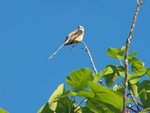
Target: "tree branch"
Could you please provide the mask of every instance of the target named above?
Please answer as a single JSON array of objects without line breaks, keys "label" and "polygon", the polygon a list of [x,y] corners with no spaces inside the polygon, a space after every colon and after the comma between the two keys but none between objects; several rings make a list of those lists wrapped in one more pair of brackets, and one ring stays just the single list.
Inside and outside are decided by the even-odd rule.
[{"label": "tree branch", "polygon": [[94,70],[95,74],[98,74],[97,70],[92,57],[90,52],[86,44],[82,41],[81,43],[85,46],[84,47],[85,51],[87,52],[91,63]]},{"label": "tree branch", "polygon": [[133,34],[134,29],[136,24],[137,17],[141,6],[143,4],[144,0],[141,0],[140,4],[138,0],[136,0],[137,4],[135,13],[133,19],[129,34],[126,41],[126,47],[124,59],[125,71],[124,86],[124,90],[123,105],[123,113],[127,112],[126,111],[126,93],[128,85],[128,82],[127,84],[128,81],[127,82],[128,73],[128,54],[131,41]]}]

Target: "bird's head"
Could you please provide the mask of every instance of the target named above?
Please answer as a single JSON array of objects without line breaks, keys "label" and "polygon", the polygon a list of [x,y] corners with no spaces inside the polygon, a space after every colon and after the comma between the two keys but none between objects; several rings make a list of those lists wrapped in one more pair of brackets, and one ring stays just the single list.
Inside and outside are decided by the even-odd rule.
[{"label": "bird's head", "polygon": [[78,26],[78,29],[84,30],[84,27],[82,26]]}]

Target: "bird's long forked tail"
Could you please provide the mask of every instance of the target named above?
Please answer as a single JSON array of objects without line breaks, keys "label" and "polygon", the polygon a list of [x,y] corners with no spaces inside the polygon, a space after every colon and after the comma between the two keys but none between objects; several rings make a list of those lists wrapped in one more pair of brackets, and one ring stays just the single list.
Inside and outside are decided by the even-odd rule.
[{"label": "bird's long forked tail", "polygon": [[51,58],[52,59],[57,53],[57,52],[65,46],[65,44],[63,44],[60,46],[59,47],[49,58],[48,56],[48,60],[49,62]]}]

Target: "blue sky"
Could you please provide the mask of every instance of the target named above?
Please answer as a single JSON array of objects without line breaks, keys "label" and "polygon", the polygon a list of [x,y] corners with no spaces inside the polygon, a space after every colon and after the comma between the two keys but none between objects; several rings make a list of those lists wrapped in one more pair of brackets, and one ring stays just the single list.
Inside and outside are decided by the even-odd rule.
[{"label": "blue sky", "polygon": [[[125,44],[125,41],[128,35],[136,5],[135,0],[117,0],[113,1],[99,0],[91,1],[93,0],[77,0],[73,1],[67,0],[1,0],[0,3],[0,70],[0,106],[11,113],[36,113],[39,108],[45,103],[46,103],[49,97],[59,84],[64,83],[66,77],[72,70],[84,67],[92,68],[87,55],[79,43],[70,54],[70,46],[67,46],[60,51],[50,63],[47,59],[51,53],[53,53],[58,46],[65,40],[66,35],[76,28],[79,25],[83,25],[85,29],[84,41],[88,46],[95,62],[98,72],[105,67],[105,65],[112,63],[119,64],[119,62],[106,56],[105,52],[110,47],[120,47]],[[146,66],[150,67],[150,60],[149,50],[150,34],[149,30],[150,28],[150,5],[150,1],[148,0],[144,2],[144,3],[140,11],[132,41],[130,50],[133,51],[137,50],[139,54],[137,56],[144,61]]]}]

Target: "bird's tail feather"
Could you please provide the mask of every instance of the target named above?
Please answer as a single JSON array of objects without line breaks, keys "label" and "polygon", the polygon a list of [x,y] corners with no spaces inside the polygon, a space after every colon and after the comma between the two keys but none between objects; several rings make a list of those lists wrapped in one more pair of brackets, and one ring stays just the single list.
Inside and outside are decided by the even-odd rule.
[{"label": "bird's tail feather", "polygon": [[63,43],[60,47],[59,45],[59,47],[49,58],[48,56],[48,60],[49,62],[51,58],[52,59],[57,53],[57,52],[65,46]]}]

